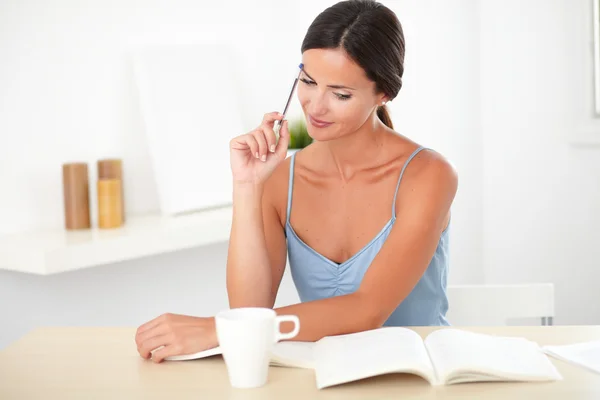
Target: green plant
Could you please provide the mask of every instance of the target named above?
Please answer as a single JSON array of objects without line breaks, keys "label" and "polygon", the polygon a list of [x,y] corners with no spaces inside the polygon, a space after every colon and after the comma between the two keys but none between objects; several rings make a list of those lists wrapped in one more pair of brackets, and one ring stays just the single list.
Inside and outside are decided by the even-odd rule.
[{"label": "green plant", "polygon": [[304,118],[298,118],[288,122],[288,127],[290,135],[290,141],[288,147],[290,149],[301,149],[307,146],[312,143],[313,139],[309,135],[307,130],[306,123]]}]

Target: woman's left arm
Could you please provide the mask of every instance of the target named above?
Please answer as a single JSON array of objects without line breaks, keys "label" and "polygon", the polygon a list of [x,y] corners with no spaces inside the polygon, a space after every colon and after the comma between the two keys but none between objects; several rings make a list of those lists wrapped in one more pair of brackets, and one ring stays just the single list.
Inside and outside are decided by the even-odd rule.
[{"label": "woman's left arm", "polygon": [[[454,168],[438,154],[429,152],[424,156],[417,156],[411,163],[411,168],[407,168],[399,189],[396,207],[397,222],[393,227],[387,239],[365,274],[358,290],[351,294],[288,306],[276,309],[278,314],[296,314],[301,322],[300,333],[292,340],[315,341],[325,336],[357,332],[380,327],[416,285],[431,261],[441,235],[447,224],[451,205],[457,192],[458,178]],[[287,332],[293,327],[283,324],[282,329]]]}]

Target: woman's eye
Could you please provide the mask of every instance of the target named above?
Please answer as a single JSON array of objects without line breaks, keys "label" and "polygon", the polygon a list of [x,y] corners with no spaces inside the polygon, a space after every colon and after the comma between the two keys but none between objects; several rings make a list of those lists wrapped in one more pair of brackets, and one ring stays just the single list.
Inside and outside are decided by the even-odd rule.
[{"label": "woman's eye", "polygon": [[308,85],[312,85],[317,84],[313,81],[309,80],[305,78],[301,78],[300,81],[302,81],[304,83]]},{"label": "woman's eye", "polygon": [[336,97],[340,100],[347,100],[351,98],[351,95],[350,95],[335,93]]},{"label": "woman's eye", "polygon": [[[349,100],[352,96],[347,94],[335,93],[334,94],[338,99],[343,101],[345,100]],[[316,86],[316,82],[315,82],[304,77],[299,79],[299,80],[305,84],[311,86]]]}]

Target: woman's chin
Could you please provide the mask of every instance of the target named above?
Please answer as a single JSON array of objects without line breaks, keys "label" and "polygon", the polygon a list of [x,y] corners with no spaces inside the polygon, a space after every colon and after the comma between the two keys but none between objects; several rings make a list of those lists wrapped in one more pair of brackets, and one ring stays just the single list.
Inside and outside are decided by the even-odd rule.
[{"label": "woman's chin", "polygon": [[333,129],[331,129],[331,126],[326,128],[318,128],[310,126],[306,128],[309,135],[313,140],[318,141],[327,141],[335,139],[338,137],[337,132]]}]

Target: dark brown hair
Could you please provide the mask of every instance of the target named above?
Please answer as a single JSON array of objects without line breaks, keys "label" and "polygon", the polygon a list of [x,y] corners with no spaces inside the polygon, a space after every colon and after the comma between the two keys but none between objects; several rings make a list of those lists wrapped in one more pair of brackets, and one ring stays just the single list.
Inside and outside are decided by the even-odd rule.
[{"label": "dark brown hair", "polygon": [[[402,86],[402,78],[404,70],[405,41],[402,27],[395,13],[388,8],[374,0],[347,0],[339,2],[320,13],[308,28],[301,47],[302,52],[312,49],[334,49],[341,48],[359,65],[364,69],[368,78],[375,82],[377,92],[381,92],[388,96],[391,101],[396,97]],[[378,106],[377,115],[386,126],[393,128],[390,116],[385,106]]]}]

